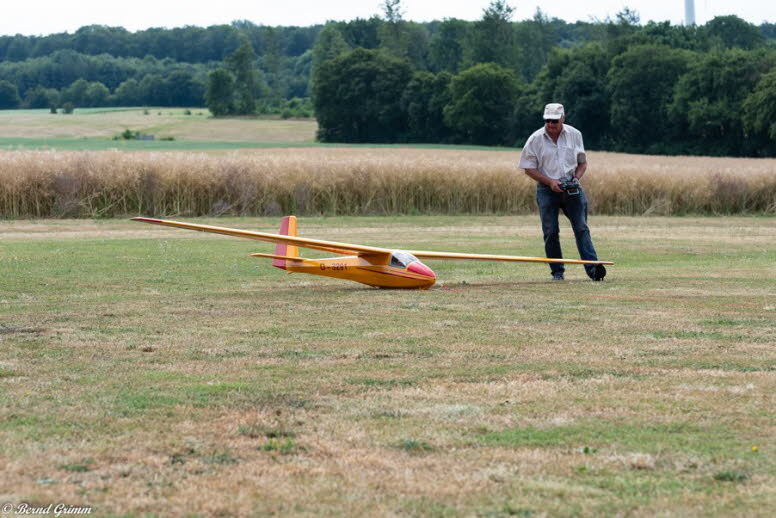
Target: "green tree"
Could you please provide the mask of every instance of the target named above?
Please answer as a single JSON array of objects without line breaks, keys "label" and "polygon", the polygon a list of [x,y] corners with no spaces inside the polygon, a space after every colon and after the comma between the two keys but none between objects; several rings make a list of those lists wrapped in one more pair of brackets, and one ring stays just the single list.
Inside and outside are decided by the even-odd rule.
[{"label": "green tree", "polygon": [[23,38],[13,38],[6,50],[4,58],[12,61],[22,61],[30,57],[32,46],[31,42],[27,39],[22,37]]},{"label": "green tree", "polygon": [[634,46],[613,59],[607,78],[610,95],[610,114],[614,143],[617,149],[632,152],[676,152],[669,147],[676,145],[676,132],[670,122],[668,115],[668,107],[672,102],[674,87],[679,77],[686,71],[692,55],[686,51],[653,45]]},{"label": "green tree", "polygon": [[417,68],[425,68],[428,56],[429,39],[428,32],[424,26],[402,20],[403,12],[400,0],[386,0],[382,4],[385,18],[384,22],[379,25],[378,30],[379,47],[396,58],[407,59]]},{"label": "green tree", "polygon": [[120,106],[138,106],[142,104],[142,95],[140,90],[138,81],[134,78],[130,78],[119,85],[114,92],[115,103]]},{"label": "green tree", "polygon": [[754,89],[763,74],[773,69],[776,64],[776,54],[757,51],[746,51],[736,48],[728,50],[713,52],[699,56],[690,66],[689,70],[679,80],[675,89],[673,102],[669,107],[669,112],[676,127],[680,128],[691,152],[706,155],[743,155],[753,153],[752,142],[746,139],[741,115],[743,102]]},{"label": "green tree", "polygon": [[605,21],[600,24],[603,28],[604,39],[611,55],[616,55],[620,54],[636,43],[631,42],[633,36],[639,29],[639,24],[640,18],[638,12],[627,7],[622,8],[624,9],[616,13],[614,21],[608,17]]},{"label": "green tree", "polygon": [[396,23],[402,20],[404,12],[404,10],[401,5],[401,0],[384,0],[381,6],[382,6],[386,21],[390,23]]},{"label": "green tree", "polygon": [[403,9],[401,5],[401,0],[384,0],[382,6],[384,17],[384,22],[379,25],[378,32],[379,46],[393,56],[399,58],[408,58],[407,52],[406,39],[404,33],[407,25],[403,18]]},{"label": "green tree", "polygon": [[402,109],[407,113],[408,127],[408,140],[412,142],[445,142],[450,141],[453,135],[450,129],[444,124],[444,108],[450,101],[450,91],[449,86],[453,76],[449,73],[443,72],[437,75],[420,70],[413,75],[402,96]]},{"label": "green tree", "polygon": [[537,94],[536,82],[527,85],[522,89],[515,100],[515,104],[513,112],[513,119],[512,132],[515,136],[515,141],[516,145],[522,145],[528,137],[542,125],[543,104],[540,102],[544,99]]},{"label": "green tree", "polygon": [[465,62],[469,64],[484,63],[495,63],[507,68],[515,70],[519,67],[515,32],[511,20],[514,10],[505,0],[494,0],[483,12],[482,19],[474,23],[468,33],[468,43],[465,49]]},{"label": "green tree", "polygon": [[75,31],[72,42],[75,50],[81,53],[95,55],[107,52],[114,55],[122,55],[126,53],[126,50],[122,48],[125,44],[126,39],[129,34],[124,28],[118,27],[110,27],[102,25],[89,25],[82,27]]},{"label": "green tree", "polygon": [[94,107],[107,106],[109,103],[110,92],[106,86],[100,82],[90,82],[85,92],[84,100],[87,106]]},{"label": "green tree", "polygon": [[401,45],[404,47],[403,54],[411,63],[417,69],[427,69],[428,67],[430,38],[429,33],[424,25],[413,22],[403,22]]},{"label": "green tree", "polygon": [[383,22],[379,17],[374,16],[368,19],[357,18],[348,22],[338,22],[337,27],[342,34],[347,44],[352,48],[361,47],[367,49],[375,49],[379,46],[378,31]]},{"label": "green tree", "polygon": [[[537,89],[537,94],[535,102],[525,107],[531,111],[531,120],[535,120],[535,115],[548,102],[558,102],[563,104],[567,112],[567,122],[583,132],[586,145],[592,149],[606,147],[610,132],[609,109],[609,96],[607,90],[607,75],[610,65],[609,55],[601,44],[589,44],[584,46],[565,50],[555,49],[551,54],[546,66],[537,77],[534,83]],[[519,134],[524,135],[528,128],[524,128]]]},{"label": "green tree", "polygon": [[765,41],[764,37],[754,25],[749,23],[734,15],[727,16],[719,16],[712,19],[703,27],[703,31],[708,38],[709,42],[712,46],[719,46],[723,48],[732,48],[736,47],[750,50],[764,45]]},{"label": "green tree", "polygon": [[761,76],[753,90],[746,98],[743,103],[743,115],[744,127],[748,138],[756,137],[756,140],[762,143],[762,147],[757,154],[763,156],[776,156],[776,68]]},{"label": "green tree", "polygon": [[554,23],[538,7],[533,18],[516,24],[515,31],[516,43],[519,49],[520,63],[520,70],[525,80],[531,81],[548,60],[551,50],[556,44],[556,29]]},{"label": "green tree", "polygon": [[312,91],[317,80],[321,64],[325,62],[339,57],[347,53],[351,50],[349,45],[346,42],[341,32],[338,28],[338,24],[328,23],[319,34],[312,51],[311,90]]},{"label": "green tree", "polygon": [[234,95],[234,79],[231,73],[227,70],[219,68],[210,72],[208,76],[208,80],[205,98],[206,105],[213,115],[217,117],[231,114],[235,112]]},{"label": "green tree", "polygon": [[324,62],[338,57],[350,51],[350,46],[346,43],[342,34],[335,24],[331,23],[326,25],[320,33],[313,47],[312,54],[312,59],[313,75],[315,74],[315,70]]},{"label": "green tree", "polygon": [[[287,89],[282,72],[284,58],[278,31],[271,27],[265,27],[262,33],[263,56],[262,59],[266,72],[266,78],[269,88],[270,103],[276,106],[280,104],[281,100],[285,95]],[[257,84],[252,87],[255,89],[259,82],[259,77],[257,76],[251,80]]]},{"label": "green tree", "polygon": [[464,49],[469,23],[465,21],[457,19],[445,19],[439,25],[438,29],[432,38],[430,44],[430,53],[429,60],[431,69],[437,72],[446,71],[454,74],[458,72],[464,57]]},{"label": "green tree", "polygon": [[771,40],[776,40],[776,23],[772,23],[764,22],[759,26],[759,30],[761,34],[762,34],[766,41]]},{"label": "green tree", "polygon": [[26,108],[35,109],[49,108],[58,106],[59,102],[59,92],[55,89],[48,89],[39,85],[34,88],[27,90],[23,104]]},{"label": "green tree", "polygon": [[234,107],[235,113],[244,115],[256,113],[257,101],[262,95],[265,88],[256,63],[257,57],[248,39],[243,39],[241,46],[226,59],[227,69],[233,74]]},{"label": "green tree", "polygon": [[77,107],[82,107],[87,106],[87,90],[89,86],[89,82],[84,79],[79,79],[74,82],[62,92],[62,101],[70,103]]},{"label": "green tree", "polygon": [[172,93],[169,88],[163,76],[159,74],[154,73],[145,75],[141,80],[138,85],[144,105],[157,106],[169,106]]},{"label": "green tree", "polygon": [[205,89],[205,85],[202,79],[194,71],[187,69],[182,69],[173,71],[166,76],[165,80],[167,87],[171,94],[169,98],[171,106],[202,106],[203,104]]},{"label": "green tree", "polygon": [[303,54],[295,58],[293,65],[293,76],[289,84],[289,95],[291,98],[298,97],[305,97],[309,98],[311,95],[311,84],[313,76],[313,54],[312,50],[308,50]]},{"label": "green tree", "polygon": [[396,59],[376,50],[356,49],[350,53],[321,63],[314,85],[313,100],[319,126],[318,139],[324,142],[396,142],[405,139],[407,123],[405,114],[401,108],[401,97],[411,77],[412,71],[410,64],[405,60]]},{"label": "green tree", "polygon": [[514,141],[512,116],[521,85],[512,71],[492,63],[474,65],[452,79],[450,86],[451,101],[444,109],[444,122],[454,130],[461,141],[481,145],[512,145]]},{"label": "green tree", "polygon": [[17,87],[11,82],[4,80],[0,80],[0,109],[15,109],[20,105],[21,101]]},{"label": "green tree", "polygon": [[669,21],[659,22],[649,21],[629,40],[635,44],[653,44],[669,46],[673,48],[679,48],[691,50],[703,50],[708,46],[706,42],[706,37],[697,26],[671,25]]}]

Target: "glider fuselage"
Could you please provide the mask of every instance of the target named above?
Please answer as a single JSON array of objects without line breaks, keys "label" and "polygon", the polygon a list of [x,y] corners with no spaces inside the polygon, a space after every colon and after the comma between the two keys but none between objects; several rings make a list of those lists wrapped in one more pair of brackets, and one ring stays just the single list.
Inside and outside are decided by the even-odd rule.
[{"label": "glider fuselage", "polygon": [[416,260],[404,266],[400,265],[391,265],[384,256],[347,256],[343,257],[320,259],[303,259],[287,260],[285,269],[290,272],[303,273],[349,280],[376,287],[391,288],[427,289],[436,282],[436,277],[433,271],[421,262]]}]

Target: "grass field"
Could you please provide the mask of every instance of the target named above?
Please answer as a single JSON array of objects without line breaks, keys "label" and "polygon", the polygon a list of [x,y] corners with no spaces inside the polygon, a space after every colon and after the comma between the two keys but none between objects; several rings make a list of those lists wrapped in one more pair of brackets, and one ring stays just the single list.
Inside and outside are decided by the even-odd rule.
[{"label": "grass field", "polygon": [[[280,120],[245,118],[212,119],[207,109],[191,108],[188,116],[184,108],[104,108],[100,109],[76,109],[73,114],[50,114],[48,110],[0,110],[0,149],[48,149],[89,150],[117,149],[128,150],[224,150],[269,147],[291,147],[297,145],[314,143],[317,124],[314,120]],[[111,140],[127,129],[156,136],[156,139],[173,137],[174,141],[121,141]]]},{"label": "grass field", "polygon": [[[42,150],[97,151],[117,149],[123,151],[196,151],[217,153],[226,151],[308,147],[365,148],[365,144],[323,144],[316,142],[317,122],[312,119],[292,119],[235,117],[213,119],[207,109],[197,108],[186,109],[182,108],[79,108],[72,114],[52,114],[47,110],[0,110],[0,150]],[[428,144],[396,145],[368,145],[378,148],[412,147],[427,149],[452,149],[509,150],[513,149],[466,145],[458,146]],[[113,139],[127,129],[156,137],[154,141]]]},{"label": "grass field", "polygon": [[[440,282],[428,292],[375,290],[342,281],[287,274],[247,255],[271,245],[112,220],[0,221],[0,502],[90,504],[98,516],[188,515],[435,516],[771,516],[776,502],[776,224],[768,217],[689,218],[597,217],[590,222],[600,257],[617,262],[604,283],[587,282],[580,267],[568,269],[566,283],[551,283],[546,266],[429,262]],[[406,248],[542,255],[538,217],[300,218],[300,234],[311,237]],[[196,220],[275,232],[278,218]],[[562,240],[570,257],[573,240],[566,224]]]}]

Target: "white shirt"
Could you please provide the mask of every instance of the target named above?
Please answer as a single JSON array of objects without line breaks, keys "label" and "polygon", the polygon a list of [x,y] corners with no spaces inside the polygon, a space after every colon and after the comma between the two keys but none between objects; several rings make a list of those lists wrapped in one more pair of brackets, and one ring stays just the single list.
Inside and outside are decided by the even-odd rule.
[{"label": "white shirt", "polygon": [[552,140],[543,127],[533,133],[527,140],[521,154],[518,167],[524,169],[537,169],[546,176],[558,180],[562,180],[573,175],[578,164],[586,162],[586,156],[581,131],[565,123],[556,143]]}]

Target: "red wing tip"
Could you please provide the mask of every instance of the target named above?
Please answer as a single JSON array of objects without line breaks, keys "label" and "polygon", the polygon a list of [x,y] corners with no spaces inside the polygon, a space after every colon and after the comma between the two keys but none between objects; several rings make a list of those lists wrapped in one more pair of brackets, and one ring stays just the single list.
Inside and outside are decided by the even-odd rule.
[{"label": "red wing tip", "polygon": [[152,223],[158,223],[162,221],[162,220],[150,218],[140,217],[135,217],[131,218],[132,221],[136,221]]}]

